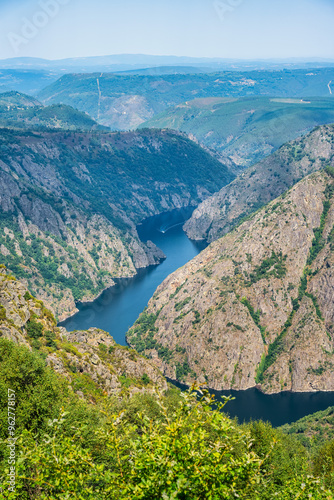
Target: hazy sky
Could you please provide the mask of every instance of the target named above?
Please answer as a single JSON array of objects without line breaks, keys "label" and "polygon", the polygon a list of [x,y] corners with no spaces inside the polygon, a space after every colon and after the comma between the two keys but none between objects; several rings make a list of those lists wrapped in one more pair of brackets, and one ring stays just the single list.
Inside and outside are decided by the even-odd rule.
[{"label": "hazy sky", "polygon": [[124,53],[140,53],[160,55],[181,55],[205,57],[242,58],[255,58],[318,57],[334,59],[334,0],[0,0],[0,58],[20,56],[42,57],[52,59]]}]

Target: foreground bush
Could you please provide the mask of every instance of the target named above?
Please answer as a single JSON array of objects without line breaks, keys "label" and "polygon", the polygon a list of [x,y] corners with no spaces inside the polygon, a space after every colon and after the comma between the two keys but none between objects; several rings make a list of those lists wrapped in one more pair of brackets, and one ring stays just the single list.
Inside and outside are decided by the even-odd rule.
[{"label": "foreground bush", "polygon": [[[3,454],[0,466],[1,485],[0,498],[14,500],[173,500],[229,500],[236,499],[273,500],[330,500],[334,497],[328,489],[331,485],[333,447],[329,447],[314,461],[317,478],[311,476],[312,465],[305,449],[293,438],[260,421],[242,427],[222,413],[223,405],[216,404],[209,393],[192,390],[180,395],[173,391],[165,396],[140,394],[128,399],[107,399],[99,407],[78,401],[71,392],[67,381],[59,379],[44,366],[40,357],[24,348],[11,345],[6,341],[0,341],[0,354],[3,363],[0,368],[1,386],[4,389],[9,380],[14,384],[16,380],[23,382],[22,389],[16,386],[22,400],[18,405],[20,420],[17,444],[17,479],[15,492],[8,491],[8,471],[5,430],[6,414],[1,412],[2,439],[0,445]],[[38,384],[47,400],[47,406],[37,395]],[[35,395],[33,408],[28,404],[30,395]],[[24,369],[19,374],[20,363]]]}]

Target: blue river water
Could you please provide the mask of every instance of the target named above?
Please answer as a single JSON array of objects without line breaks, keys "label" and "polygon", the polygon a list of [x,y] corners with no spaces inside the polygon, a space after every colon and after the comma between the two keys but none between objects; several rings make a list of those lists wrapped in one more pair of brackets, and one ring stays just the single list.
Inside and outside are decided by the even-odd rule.
[{"label": "blue river water", "polygon": [[[136,320],[145,307],[157,288],[167,276],[196,256],[199,252],[205,248],[205,243],[196,243],[189,240],[182,229],[182,222],[190,216],[191,211],[175,212],[160,215],[146,220],[138,228],[139,237],[144,241],[151,240],[164,252],[167,258],[159,265],[140,271],[136,277],[127,279],[118,279],[114,287],[103,292],[101,296],[92,303],[78,305],[79,313],[60,324],[69,331],[98,327],[110,333],[119,345],[126,345],[126,333]],[[278,426],[295,421],[309,414],[334,406],[334,392],[300,393],[283,392],[275,395],[266,395],[257,389],[251,389],[247,391],[227,391],[218,393],[213,391],[218,399],[224,396],[231,396],[236,399],[227,403],[225,408],[231,417],[237,417],[241,422],[260,419],[271,422],[272,426]],[[181,384],[177,384],[179,388],[185,389]]]},{"label": "blue river water", "polygon": [[182,229],[182,223],[192,214],[190,209],[182,211],[176,211],[153,217],[143,222],[138,228],[138,232],[142,241],[151,240],[163,251],[167,258],[159,265],[144,270],[140,270],[134,278],[115,280],[117,285],[102,293],[93,303],[78,304],[79,312],[75,315],[60,324],[70,331],[95,327],[101,328],[111,334],[115,341],[121,345],[126,345],[126,333],[144,309],[157,288],[167,276],[196,256],[205,247],[205,243],[196,243],[189,240]]}]

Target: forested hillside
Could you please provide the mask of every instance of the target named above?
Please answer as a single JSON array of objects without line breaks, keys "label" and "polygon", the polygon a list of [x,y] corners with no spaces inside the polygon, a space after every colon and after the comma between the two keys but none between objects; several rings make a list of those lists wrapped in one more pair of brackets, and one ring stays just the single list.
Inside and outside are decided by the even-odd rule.
[{"label": "forested hillside", "polygon": [[[64,500],[72,497],[87,500],[116,500],[138,498],[154,500],[171,497],[196,498],[255,499],[328,500],[334,497],[331,492],[333,460],[325,446],[313,455],[294,438],[260,421],[242,427],[227,417],[209,394],[200,390],[201,400],[191,391],[182,395],[177,390],[169,387],[153,364],[133,351],[116,345],[108,333],[92,330],[68,334],[56,328],[54,318],[41,302],[36,300],[24,286],[2,267],[0,274],[0,492],[2,498],[10,500]],[[16,490],[10,491],[8,433],[8,387],[11,392],[11,413],[15,412],[15,447],[20,456],[16,464]]]},{"label": "forested hillside", "polygon": [[69,106],[63,105],[44,106],[38,101],[32,97],[18,92],[8,92],[0,94],[0,127],[5,128],[42,130],[49,129],[82,130],[106,130],[106,128],[99,125],[91,118],[87,114],[80,112]]}]

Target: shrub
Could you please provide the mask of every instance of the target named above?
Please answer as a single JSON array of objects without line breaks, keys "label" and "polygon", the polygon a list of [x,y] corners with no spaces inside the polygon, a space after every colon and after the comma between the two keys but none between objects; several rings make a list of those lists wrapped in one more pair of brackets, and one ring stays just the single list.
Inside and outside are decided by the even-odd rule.
[{"label": "shrub", "polygon": [[1,304],[0,306],[0,320],[5,320],[6,318],[6,310]]},{"label": "shrub", "polygon": [[37,339],[41,338],[43,335],[43,325],[35,320],[36,319],[30,319],[27,324],[26,329],[27,327],[27,334],[30,338]]}]

